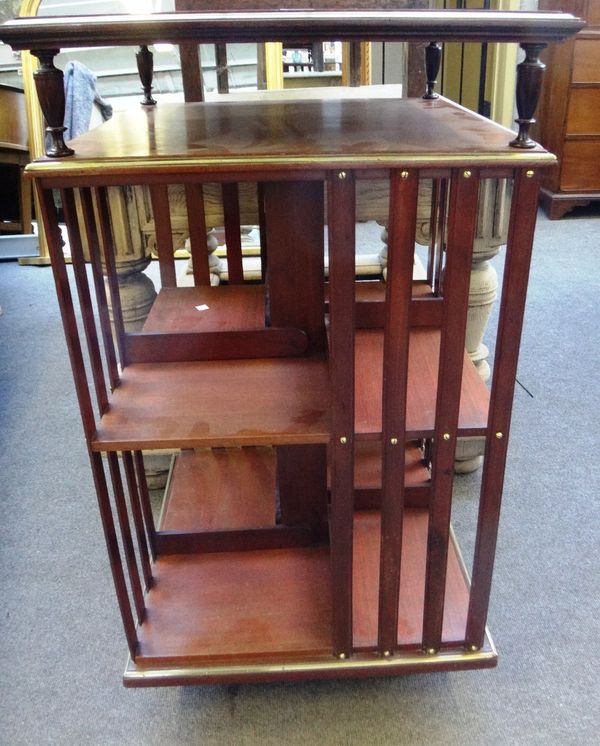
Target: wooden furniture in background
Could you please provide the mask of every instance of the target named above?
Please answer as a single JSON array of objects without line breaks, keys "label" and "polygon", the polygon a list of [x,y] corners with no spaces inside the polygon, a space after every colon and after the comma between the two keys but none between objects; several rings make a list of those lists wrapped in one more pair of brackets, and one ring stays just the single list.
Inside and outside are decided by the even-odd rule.
[{"label": "wooden furniture in background", "polygon": [[24,95],[22,90],[1,84],[0,85],[0,233],[32,234],[32,204],[31,185],[23,176],[23,169],[29,161],[27,124]]},{"label": "wooden furniture in background", "polygon": [[559,160],[558,166],[546,172],[542,180],[541,203],[550,218],[557,219],[577,206],[584,206],[595,200],[600,200],[600,4],[595,0],[540,0],[540,10],[566,10],[586,19],[587,24],[578,34],[563,45],[551,45],[543,57],[550,68],[541,93],[539,121],[534,134],[542,144],[556,154]]},{"label": "wooden furniture in background", "polygon": [[[339,22],[341,38],[492,38],[521,41],[531,53],[520,71],[520,136],[441,98],[268,101],[166,105],[125,112],[72,142],[74,156],[62,151],[59,127],[51,125],[56,155],[29,166],[39,197],[113,576],[130,655],[123,681],[132,686],[363,676],[495,666],[496,654],[486,626],[519,343],[541,170],[555,158],[528,138],[539,68],[535,55],[544,42],[578,29],[577,21],[564,15],[355,13]],[[135,18],[90,25],[12,24],[23,44],[39,53],[54,84],[50,53],[62,44],[160,38],[270,38],[273,33],[294,40],[332,34],[330,16],[272,16],[166,17],[141,27]],[[465,351],[469,282],[480,195],[489,179],[511,179],[514,189],[492,387],[489,393]],[[148,185],[159,254],[160,288],[142,331],[127,332],[122,314],[109,207],[109,189]],[[229,256],[229,286],[211,287],[205,242],[204,184],[255,184],[263,237],[264,277],[258,286],[244,284],[240,251]],[[454,455],[459,436],[482,436],[487,443],[470,580],[450,525]],[[355,282],[355,232],[358,185],[389,185],[387,282]],[[183,184],[194,265],[195,288],[179,288],[173,253],[169,188]],[[179,451],[160,518],[152,515],[141,450],[165,448]],[[412,282],[419,182],[433,182],[427,281]],[[65,266],[54,198],[58,189],[67,224],[73,261],[73,290]],[[324,225],[328,225],[329,279],[324,278]],[[240,235],[239,217],[224,228]]]}]

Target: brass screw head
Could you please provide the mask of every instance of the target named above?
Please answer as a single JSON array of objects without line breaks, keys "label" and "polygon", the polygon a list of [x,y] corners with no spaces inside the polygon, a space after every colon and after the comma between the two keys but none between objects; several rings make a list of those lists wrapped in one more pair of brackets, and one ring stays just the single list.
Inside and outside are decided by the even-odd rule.
[{"label": "brass screw head", "polygon": [[535,174],[536,173],[532,170],[528,170],[526,173],[526,177],[528,178],[532,178]]},{"label": "brass screw head", "polygon": [[343,653],[339,653],[338,658],[342,660],[344,660],[346,658],[346,654],[342,652]]},{"label": "brass screw head", "polygon": [[473,652],[472,653],[478,652],[479,648],[477,645],[470,645],[469,648],[469,652]]},{"label": "brass screw head", "polygon": [[502,432],[496,432],[495,437],[500,440],[501,439],[504,437]]},{"label": "brass screw head", "polygon": [[469,170],[465,170],[463,173],[463,177],[467,179],[472,177],[472,172]]},{"label": "brass screw head", "polygon": [[338,178],[341,180],[342,180],[346,179],[347,175],[348,174],[344,171],[340,171],[338,174]]},{"label": "brass screw head", "polygon": [[390,444],[393,445],[397,445],[398,443],[398,438],[394,437],[393,436],[390,440]]},{"label": "brass screw head", "polygon": [[401,178],[403,179],[407,179],[409,176],[409,172],[405,170],[401,172]]},{"label": "brass screw head", "polygon": [[391,656],[391,652],[389,650],[386,650],[382,652],[384,657],[389,657]]},{"label": "brass screw head", "polygon": [[346,444],[347,442],[347,438],[346,436],[342,436],[341,438],[340,436],[340,443],[342,444]]},{"label": "brass screw head", "polygon": [[435,648],[427,648],[426,651],[427,655],[435,655],[437,651],[436,650]]},{"label": "brass screw head", "polygon": [[450,435],[449,433],[444,433],[443,436],[443,440],[448,441],[449,441],[451,436]]}]

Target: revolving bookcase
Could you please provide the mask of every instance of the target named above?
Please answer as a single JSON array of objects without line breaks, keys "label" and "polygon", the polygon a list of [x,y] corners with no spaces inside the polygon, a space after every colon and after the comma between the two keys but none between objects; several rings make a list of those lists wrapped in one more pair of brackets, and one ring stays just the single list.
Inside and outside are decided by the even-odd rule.
[{"label": "revolving bookcase", "polygon": [[[342,100],[268,100],[162,105],[128,111],[64,146],[59,126],[47,121],[55,142],[50,156],[30,165],[46,233],[113,575],[130,655],[123,681],[129,686],[385,675],[494,666],[497,657],[486,624],[519,344],[541,169],[555,158],[529,139],[541,47],[580,28],[575,18],[559,14],[481,14],[385,12],[385,17],[357,11],[360,26],[320,14],[272,14],[271,26],[227,14],[157,17],[158,27],[122,20],[102,25],[103,42],[205,39],[327,38],[335,20],[338,38],[482,39],[523,42],[528,55],[520,73],[519,136],[434,94],[431,63],[427,95],[419,100],[365,95]],[[509,179],[513,194],[491,391],[485,386],[464,350],[469,280],[480,190],[487,179]],[[136,188],[147,190],[154,220],[159,270],[158,293],[141,331],[127,330],[121,307],[112,203],[115,195]],[[211,288],[206,245],[205,193],[216,185],[235,202],[240,185],[251,185],[260,222],[262,282],[245,284],[235,211],[226,218],[229,284]],[[469,578],[451,527],[453,464],[458,436],[486,439],[479,512]],[[386,282],[355,280],[355,223],[361,202],[373,190],[385,194],[388,258]],[[62,33],[49,21],[29,26],[22,20],[2,37],[49,59],[62,46],[87,42],[86,31]],[[185,202],[195,285],[182,287],[174,257],[170,210],[175,192]],[[160,449],[173,450],[174,462],[159,518],[154,515],[144,472],[144,454]],[[430,243],[425,280],[413,280],[418,187],[425,180],[431,182]],[[73,268],[65,265],[57,204],[65,216]],[[327,233],[328,275],[323,261]]]}]

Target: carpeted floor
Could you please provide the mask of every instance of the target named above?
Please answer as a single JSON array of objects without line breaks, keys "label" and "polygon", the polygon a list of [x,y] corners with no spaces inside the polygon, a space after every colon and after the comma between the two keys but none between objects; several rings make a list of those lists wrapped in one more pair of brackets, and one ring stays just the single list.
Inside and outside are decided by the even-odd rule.
[{"label": "carpeted floor", "polygon": [[[600,629],[599,501],[599,382],[600,214],[592,210],[552,223],[540,217],[519,372],[522,387],[517,390],[499,546],[489,623],[501,657],[497,670],[343,682],[126,690],[120,685],[126,652],[108,567],[50,270],[0,263],[0,470],[1,498],[0,549],[0,745],[55,744],[113,746],[245,744],[410,744],[478,746],[553,744],[591,745],[600,742],[600,691],[596,653]],[[478,478],[471,476],[457,479],[454,518],[460,535],[472,519]]]}]

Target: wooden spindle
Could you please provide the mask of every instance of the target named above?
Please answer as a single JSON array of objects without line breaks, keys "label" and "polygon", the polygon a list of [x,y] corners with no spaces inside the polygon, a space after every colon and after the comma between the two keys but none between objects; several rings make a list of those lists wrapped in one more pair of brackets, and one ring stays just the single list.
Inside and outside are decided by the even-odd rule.
[{"label": "wooden spindle", "polygon": [[176,287],[176,278],[169,199],[167,186],[162,184],[154,184],[149,186],[158,254],[161,281],[162,287]]},{"label": "wooden spindle", "polygon": [[488,419],[487,434],[470,597],[465,640],[466,649],[477,650],[483,645],[491,585],[503,486],[503,480],[520,343],[539,192],[539,175],[532,170],[519,170],[516,177],[512,203],[496,344],[496,349],[503,351],[495,359]]},{"label": "wooden spindle", "polygon": [[50,157],[63,157],[73,155],[74,151],[64,143],[64,133],[66,129],[64,125],[65,107],[64,77],[62,71],[54,66],[54,56],[60,52],[59,48],[51,50],[31,50],[32,54],[39,59],[39,67],[33,73],[38,99],[47,125],[46,130],[51,139],[51,144],[46,149],[46,155]]},{"label": "wooden spindle", "polygon": [[210,285],[210,276],[208,258],[204,201],[202,184],[186,183],[185,190],[187,215],[194,282],[197,285]]},{"label": "wooden spindle", "polygon": [[109,311],[100,255],[99,241],[93,204],[92,194],[89,188],[80,189],[80,198],[86,237],[90,258],[99,319],[111,390],[115,389],[118,384],[119,377],[115,350],[110,321]]},{"label": "wooden spindle", "polygon": [[531,138],[529,134],[531,126],[535,121],[534,116],[539,100],[545,66],[539,58],[542,51],[546,46],[545,44],[535,44],[525,43],[520,45],[525,53],[525,59],[517,67],[517,83],[516,98],[518,117],[515,121],[519,127],[518,136],[509,144],[512,148],[529,149],[535,147],[536,143]]},{"label": "wooden spindle", "polygon": [[239,191],[237,183],[223,183],[222,188],[222,194],[224,221],[225,236],[227,256],[228,280],[229,284],[240,284],[244,283],[241,240],[241,224],[239,204]]},{"label": "wooden spindle", "polygon": [[149,558],[149,551],[144,526],[140,495],[136,478],[132,452],[123,452],[122,457],[130,503],[139,550],[139,554],[145,583],[146,592],[152,585],[152,573]]},{"label": "wooden spindle", "polygon": [[435,92],[435,87],[440,68],[442,56],[442,47],[436,42],[430,42],[425,50],[426,87],[426,91],[422,98],[431,100],[439,98],[439,94]]},{"label": "wooden spindle", "polygon": [[430,653],[438,652],[441,644],[450,525],[454,457],[456,448],[462,373],[465,351],[466,325],[471,262],[477,217],[479,176],[470,170],[456,169],[453,174],[451,183],[447,254],[443,287],[444,323],[441,336],[432,465],[432,489],[429,516],[422,648]]},{"label": "wooden spindle", "polygon": [[355,324],[355,178],[352,172],[340,171],[330,173],[328,180],[328,211],[330,311],[330,372],[332,399],[331,408],[331,496],[330,519],[331,562],[333,594],[333,652],[338,658],[352,655],[352,573],[353,551],[354,441],[354,379],[355,359],[354,346]]},{"label": "wooden spindle", "polygon": [[82,244],[81,235],[74,195],[72,189],[62,189],[61,197],[65,220],[67,227],[73,268],[91,366],[99,414],[101,415],[108,409],[108,402],[106,385],[89,287]]},{"label": "wooden spindle", "polygon": [[155,106],[157,102],[152,96],[152,89],[153,73],[154,69],[153,64],[153,55],[147,45],[141,45],[135,56],[139,75],[144,94],[144,98],[141,103],[143,106]]},{"label": "wooden spindle", "polygon": [[390,187],[390,215],[388,231],[388,257],[386,291],[383,366],[382,423],[382,487],[378,633],[378,650],[383,655],[392,654],[397,646],[399,597],[404,502],[406,426],[405,422],[407,398],[409,338],[409,314],[411,302],[419,175],[417,170],[393,170]]}]

